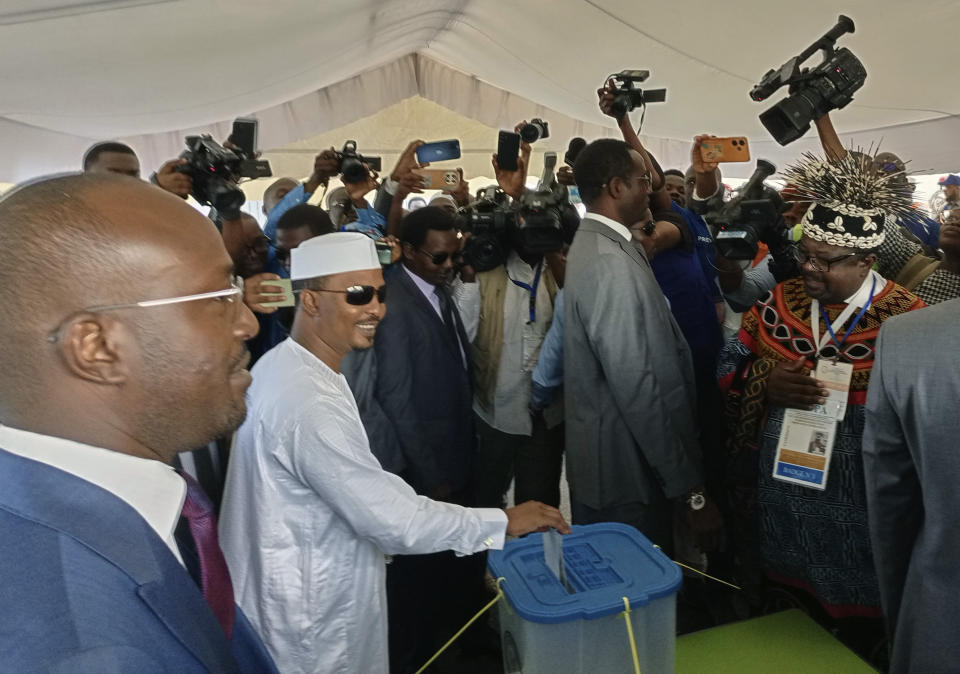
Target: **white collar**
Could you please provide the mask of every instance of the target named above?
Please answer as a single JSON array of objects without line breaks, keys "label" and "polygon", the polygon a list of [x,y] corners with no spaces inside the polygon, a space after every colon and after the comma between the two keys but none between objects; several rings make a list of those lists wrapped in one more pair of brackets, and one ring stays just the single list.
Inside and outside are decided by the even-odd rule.
[{"label": "white collar", "polygon": [[159,461],[138,457],[55,437],[24,431],[0,424],[0,448],[14,454],[58,468],[108,491],[133,507],[155,531],[179,559],[179,553],[173,540],[173,534],[179,519],[186,493],[186,483],[170,466]]},{"label": "white collar", "polygon": [[[884,288],[886,281],[879,273],[871,269],[856,292],[845,300],[846,306],[831,325],[831,330],[840,337],[839,332],[854,312],[872,301],[873,297]],[[811,327],[816,355],[831,341],[830,332],[826,330],[821,340],[820,329],[820,302],[814,298],[811,304]]]},{"label": "white collar", "polygon": [[597,221],[607,226],[625,238],[628,242],[632,242],[632,235],[628,227],[608,217],[592,212],[588,212],[588,216],[592,219]]}]

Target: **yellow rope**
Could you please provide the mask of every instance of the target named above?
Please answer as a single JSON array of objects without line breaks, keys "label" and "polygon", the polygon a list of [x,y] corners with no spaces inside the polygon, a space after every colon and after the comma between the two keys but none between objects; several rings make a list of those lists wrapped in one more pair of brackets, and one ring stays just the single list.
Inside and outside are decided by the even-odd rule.
[{"label": "yellow rope", "polygon": [[710,575],[695,568],[686,565],[675,560],[671,560],[679,566],[699,574],[703,576],[716,582],[721,583],[737,590],[741,590],[742,588],[738,586]]},{"label": "yellow rope", "polygon": [[[670,560],[679,566],[694,572],[714,581],[728,586],[737,590],[742,590],[742,588],[733,584],[710,575],[697,569],[684,564],[675,560]],[[653,544],[655,548],[662,551],[661,547],[657,544]]]},{"label": "yellow rope", "polygon": [[627,626],[628,636],[631,649],[635,673],[636,674],[641,674],[637,649],[630,616],[630,608],[629,599],[625,596],[622,597],[626,609],[621,614],[624,618]]},{"label": "yellow rope", "polygon": [[496,581],[497,583],[497,595],[477,613],[457,632],[415,673],[421,674],[451,645],[478,619],[498,602],[504,595],[501,585],[505,578],[500,576]]},{"label": "yellow rope", "polygon": [[[501,586],[505,578],[500,576],[496,581],[497,585],[497,595],[476,614],[439,649],[415,674],[421,674],[478,619],[503,598],[504,594]],[[621,615],[625,617],[633,659],[636,674],[640,674],[639,659],[631,622],[629,601],[627,597],[623,597],[625,610]],[[742,589],[738,586],[705,573],[695,568],[686,565],[675,560],[670,560],[679,566],[699,574],[716,582],[724,584],[737,590]],[[661,546],[655,545],[659,550]]]}]

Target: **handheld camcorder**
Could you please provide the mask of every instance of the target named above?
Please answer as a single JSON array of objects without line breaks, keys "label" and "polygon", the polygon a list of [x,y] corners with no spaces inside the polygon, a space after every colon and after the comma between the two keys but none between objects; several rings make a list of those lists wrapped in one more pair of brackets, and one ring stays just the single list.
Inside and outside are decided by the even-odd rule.
[{"label": "handheld camcorder", "polygon": [[491,187],[478,191],[476,202],[460,210],[457,217],[457,228],[472,233],[462,252],[463,262],[479,272],[488,271],[505,263],[507,254],[512,247],[520,248],[525,254],[538,255],[560,250],[563,245],[562,213],[568,199],[567,188],[556,181],[557,154],[549,151],[544,157],[544,170],[536,190],[528,191],[516,202],[510,203],[509,197],[497,187]]},{"label": "handheld camcorder", "polygon": [[666,89],[644,90],[636,85],[645,81],[649,78],[649,70],[624,70],[619,73],[611,75],[606,79],[614,81],[611,93],[615,94],[611,107],[611,113],[617,120],[636,108],[644,106],[649,103],[661,103],[666,101]]},{"label": "handheld camcorder", "polygon": [[[836,25],[800,54],[790,59],[778,69],[768,71],[749,94],[754,101],[762,101],[768,98],[779,88],[786,85],[791,87],[791,94],[758,116],[761,122],[779,144],[786,145],[803,136],[807,131],[812,121],[831,111],[845,107],[853,99],[853,94],[864,84],[867,73],[861,61],[846,48],[835,49],[836,40],[844,34],[854,32],[854,22],[841,14]],[[800,67],[815,52],[823,50],[824,61],[812,69]]]},{"label": "handheld camcorder", "polygon": [[719,228],[715,238],[718,252],[726,258],[736,260],[751,260],[757,255],[759,241],[767,242],[771,237],[765,234],[778,229],[778,223],[782,225],[782,213],[785,209],[783,200],[775,190],[764,185],[763,181],[776,172],[776,166],[766,160],[758,159],[755,171],[741,189],[737,196],[724,204],[719,211],[711,215],[710,222]]},{"label": "handheld camcorder", "polygon": [[342,175],[343,182],[352,184],[366,182],[368,175],[368,171],[364,164],[372,170],[380,172],[382,163],[380,157],[358,155],[356,141],[350,139],[344,143],[343,149],[335,154],[339,165],[339,171]]},{"label": "handheld camcorder", "polygon": [[186,149],[179,157],[187,161],[176,169],[192,178],[192,196],[201,204],[212,206],[225,219],[235,219],[239,217],[241,207],[245,201],[245,195],[237,184],[241,178],[253,178],[268,177],[272,175],[269,163],[265,160],[259,160],[239,149],[227,149],[212,139],[211,135],[186,136]]}]

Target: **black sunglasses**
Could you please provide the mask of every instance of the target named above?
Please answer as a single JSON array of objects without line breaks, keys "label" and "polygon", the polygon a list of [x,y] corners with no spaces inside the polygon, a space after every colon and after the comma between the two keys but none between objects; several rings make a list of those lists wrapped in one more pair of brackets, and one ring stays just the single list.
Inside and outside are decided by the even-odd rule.
[{"label": "black sunglasses", "polygon": [[460,253],[458,252],[451,254],[447,252],[441,252],[433,254],[417,247],[417,251],[422,253],[431,259],[432,263],[438,266],[444,264],[448,259],[452,259],[455,261],[460,257]]},{"label": "black sunglasses", "polygon": [[361,306],[369,304],[375,295],[380,303],[384,303],[386,295],[386,286],[381,286],[378,288],[368,285],[349,286],[346,290],[317,289],[318,291],[345,294],[347,303],[352,305]]}]

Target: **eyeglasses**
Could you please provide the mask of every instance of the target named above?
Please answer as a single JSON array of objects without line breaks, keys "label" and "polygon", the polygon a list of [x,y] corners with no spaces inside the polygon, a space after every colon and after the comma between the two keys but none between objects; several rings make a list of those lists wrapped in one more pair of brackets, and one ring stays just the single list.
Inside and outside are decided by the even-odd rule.
[{"label": "eyeglasses", "polygon": [[456,260],[459,255],[459,252],[452,254],[447,252],[431,253],[419,248],[416,250],[422,253],[431,259],[432,263],[438,266],[444,264],[449,259]]},{"label": "eyeglasses", "polygon": [[[636,179],[642,186],[645,182],[645,187],[649,190],[652,186],[652,177],[649,172],[639,176],[633,176],[629,178],[618,176],[622,181],[629,183]],[[608,182],[601,185],[601,188],[605,188],[610,184]]]},{"label": "eyeglasses", "polygon": [[344,290],[338,290],[319,288],[313,290],[324,292],[329,292],[345,294],[347,303],[351,305],[362,306],[369,304],[375,295],[380,303],[384,303],[386,295],[386,286],[381,286],[378,288],[368,285],[357,285],[351,286]]},{"label": "eyeglasses", "polygon": [[832,265],[847,259],[858,255],[858,253],[849,253],[825,260],[820,259],[807,253],[801,246],[794,246],[793,252],[796,260],[799,266],[809,263],[810,267],[815,271],[820,272],[829,272]]},{"label": "eyeglasses", "polygon": [[[80,310],[73,315],[84,313],[100,313],[119,310],[139,308],[149,308],[210,299],[216,299],[238,307],[242,304],[244,293],[244,283],[241,277],[234,275],[231,279],[231,287],[221,290],[161,299],[146,300],[133,303],[91,306]],[[47,337],[47,341],[53,343],[57,342],[62,331],[63,324],[68,319],[64,319]]]}]

